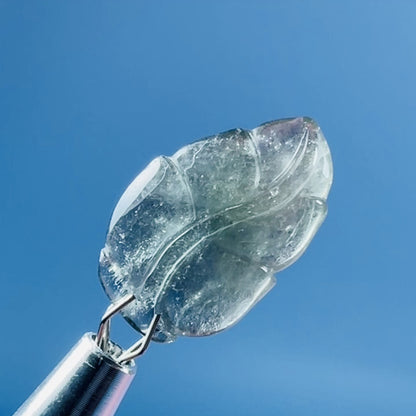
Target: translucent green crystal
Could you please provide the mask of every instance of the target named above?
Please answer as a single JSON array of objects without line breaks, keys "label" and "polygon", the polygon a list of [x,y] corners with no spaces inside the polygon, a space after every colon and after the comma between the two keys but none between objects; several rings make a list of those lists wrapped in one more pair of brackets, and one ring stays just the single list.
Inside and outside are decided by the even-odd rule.
[{"label": "translucent green crystal", "polygon": [[144,331],[155,313],[162,315],[154,339],[161,341],[173,341],[178,335],[199,336],[212,334],[231,326],[253,307],[275,284],[274,274],[293,263],[304,251],[326,216],[326,200],[332,181],[332,164],[329,149],[318,125],[308,117],[270,122],[251,130],[236,129],[200,140],[181,149],[171,157],[158,157],[133,181],[121,197],[112,216],[105,244],[100,256],[100,277],[105,290],[113,302],[128,293],[134,293],[136,300],[122,311],[124,316],[136,329]]}]

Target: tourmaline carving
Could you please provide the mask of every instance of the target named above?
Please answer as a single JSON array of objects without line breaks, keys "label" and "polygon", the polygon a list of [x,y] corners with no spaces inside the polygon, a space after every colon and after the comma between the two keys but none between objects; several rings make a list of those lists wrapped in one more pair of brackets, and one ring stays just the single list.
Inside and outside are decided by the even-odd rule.
[{"label": "tourmaline carving", "polygon": [[136,300],[123,310],[124,317],[138,330],[144,331],[155,313],[162,315],[153,339],[164,342],[173,341],[178,335],[199,336],[212,334],[231,326],[250,310],[275,284],[275,274],[296,261],[306,248],[326,216],[326,200],[332,181],[332,164],[329,148],[318,125],[309,118],[296,118],[270,122],[251,130],[236,129],[203,139],[184,147],[170,157],[161,156],[153,160],[125,191],[113,212],[105,244],[100,256],[99,275],[106,292],[113,302],[128,293],[135,293]]}]

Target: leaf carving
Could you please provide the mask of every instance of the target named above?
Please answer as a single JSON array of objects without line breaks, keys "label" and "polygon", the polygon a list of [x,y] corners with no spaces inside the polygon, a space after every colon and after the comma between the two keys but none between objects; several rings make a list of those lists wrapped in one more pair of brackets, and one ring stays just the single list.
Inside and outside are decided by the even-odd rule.
[{"label": "leaf carving", "polygon": [[212,334],[228,327],[240,319],[275,283],[274,274],[291,264],[304,252],[326,215],[326,200],[332,181],[332,162],[327,144],[317,124],[308,117],[269,122],[250,131],[238,129],[200,140],[182,148],[171,157],[158,157],[129,185],[115,208],[110,223],[105,246],[101,251],[99,272],[102,283],[111,300],[115,300],[127,293],[134,293],[137,300],[123,310],[123,315],[137,330],[144,330],[155,312],[162,315],[154,339],[161,341],[172,341],[179,335],[199,336]]}]

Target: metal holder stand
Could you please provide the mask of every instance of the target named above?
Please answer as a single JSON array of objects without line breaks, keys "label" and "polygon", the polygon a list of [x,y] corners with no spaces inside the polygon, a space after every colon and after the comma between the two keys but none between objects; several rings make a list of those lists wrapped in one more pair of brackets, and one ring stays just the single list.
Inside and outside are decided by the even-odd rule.
[{"label": "metal holder stand", "polygon": [[86,333],[49,375],[16,412],[13,416],[113,416],[116,411],[136,373],[134,359],[144,353],[149,345],[159,319],[159,315],[155,315],[150,324],[148,329],[141,339],[125,351],[109,339],[111,318],[125,306],[134,300],[134,295],[128,295],[108,307],[101,320],[97,334]]}]

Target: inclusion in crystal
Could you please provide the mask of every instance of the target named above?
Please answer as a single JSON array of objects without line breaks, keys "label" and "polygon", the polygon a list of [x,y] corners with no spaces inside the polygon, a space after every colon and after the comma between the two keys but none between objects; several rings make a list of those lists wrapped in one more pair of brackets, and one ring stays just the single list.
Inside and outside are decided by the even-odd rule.
[{"label": "inclusion in crystal", "polygon": [[153,160],[125,191],[113,212],[104,248],[101,252],[99,272],[102,284],[112,302],[127,294],[133,293],[137,299],[122,310],[123,316],[139,331],[145,331],[154,314],[162,315],[153,339],[163,342],[173,341],[179,335],[199,336],[212,334],[231,326],[250,310],[275,284],[275,274],[296,261],[306,248],[326,216],[326,200],[332,181],[332,164],[329,148],[319,126],[309,118],[296,118],[270,122],[251,130],[236,129],[203,139],[184,147],[170,157],[161,156]]}]

